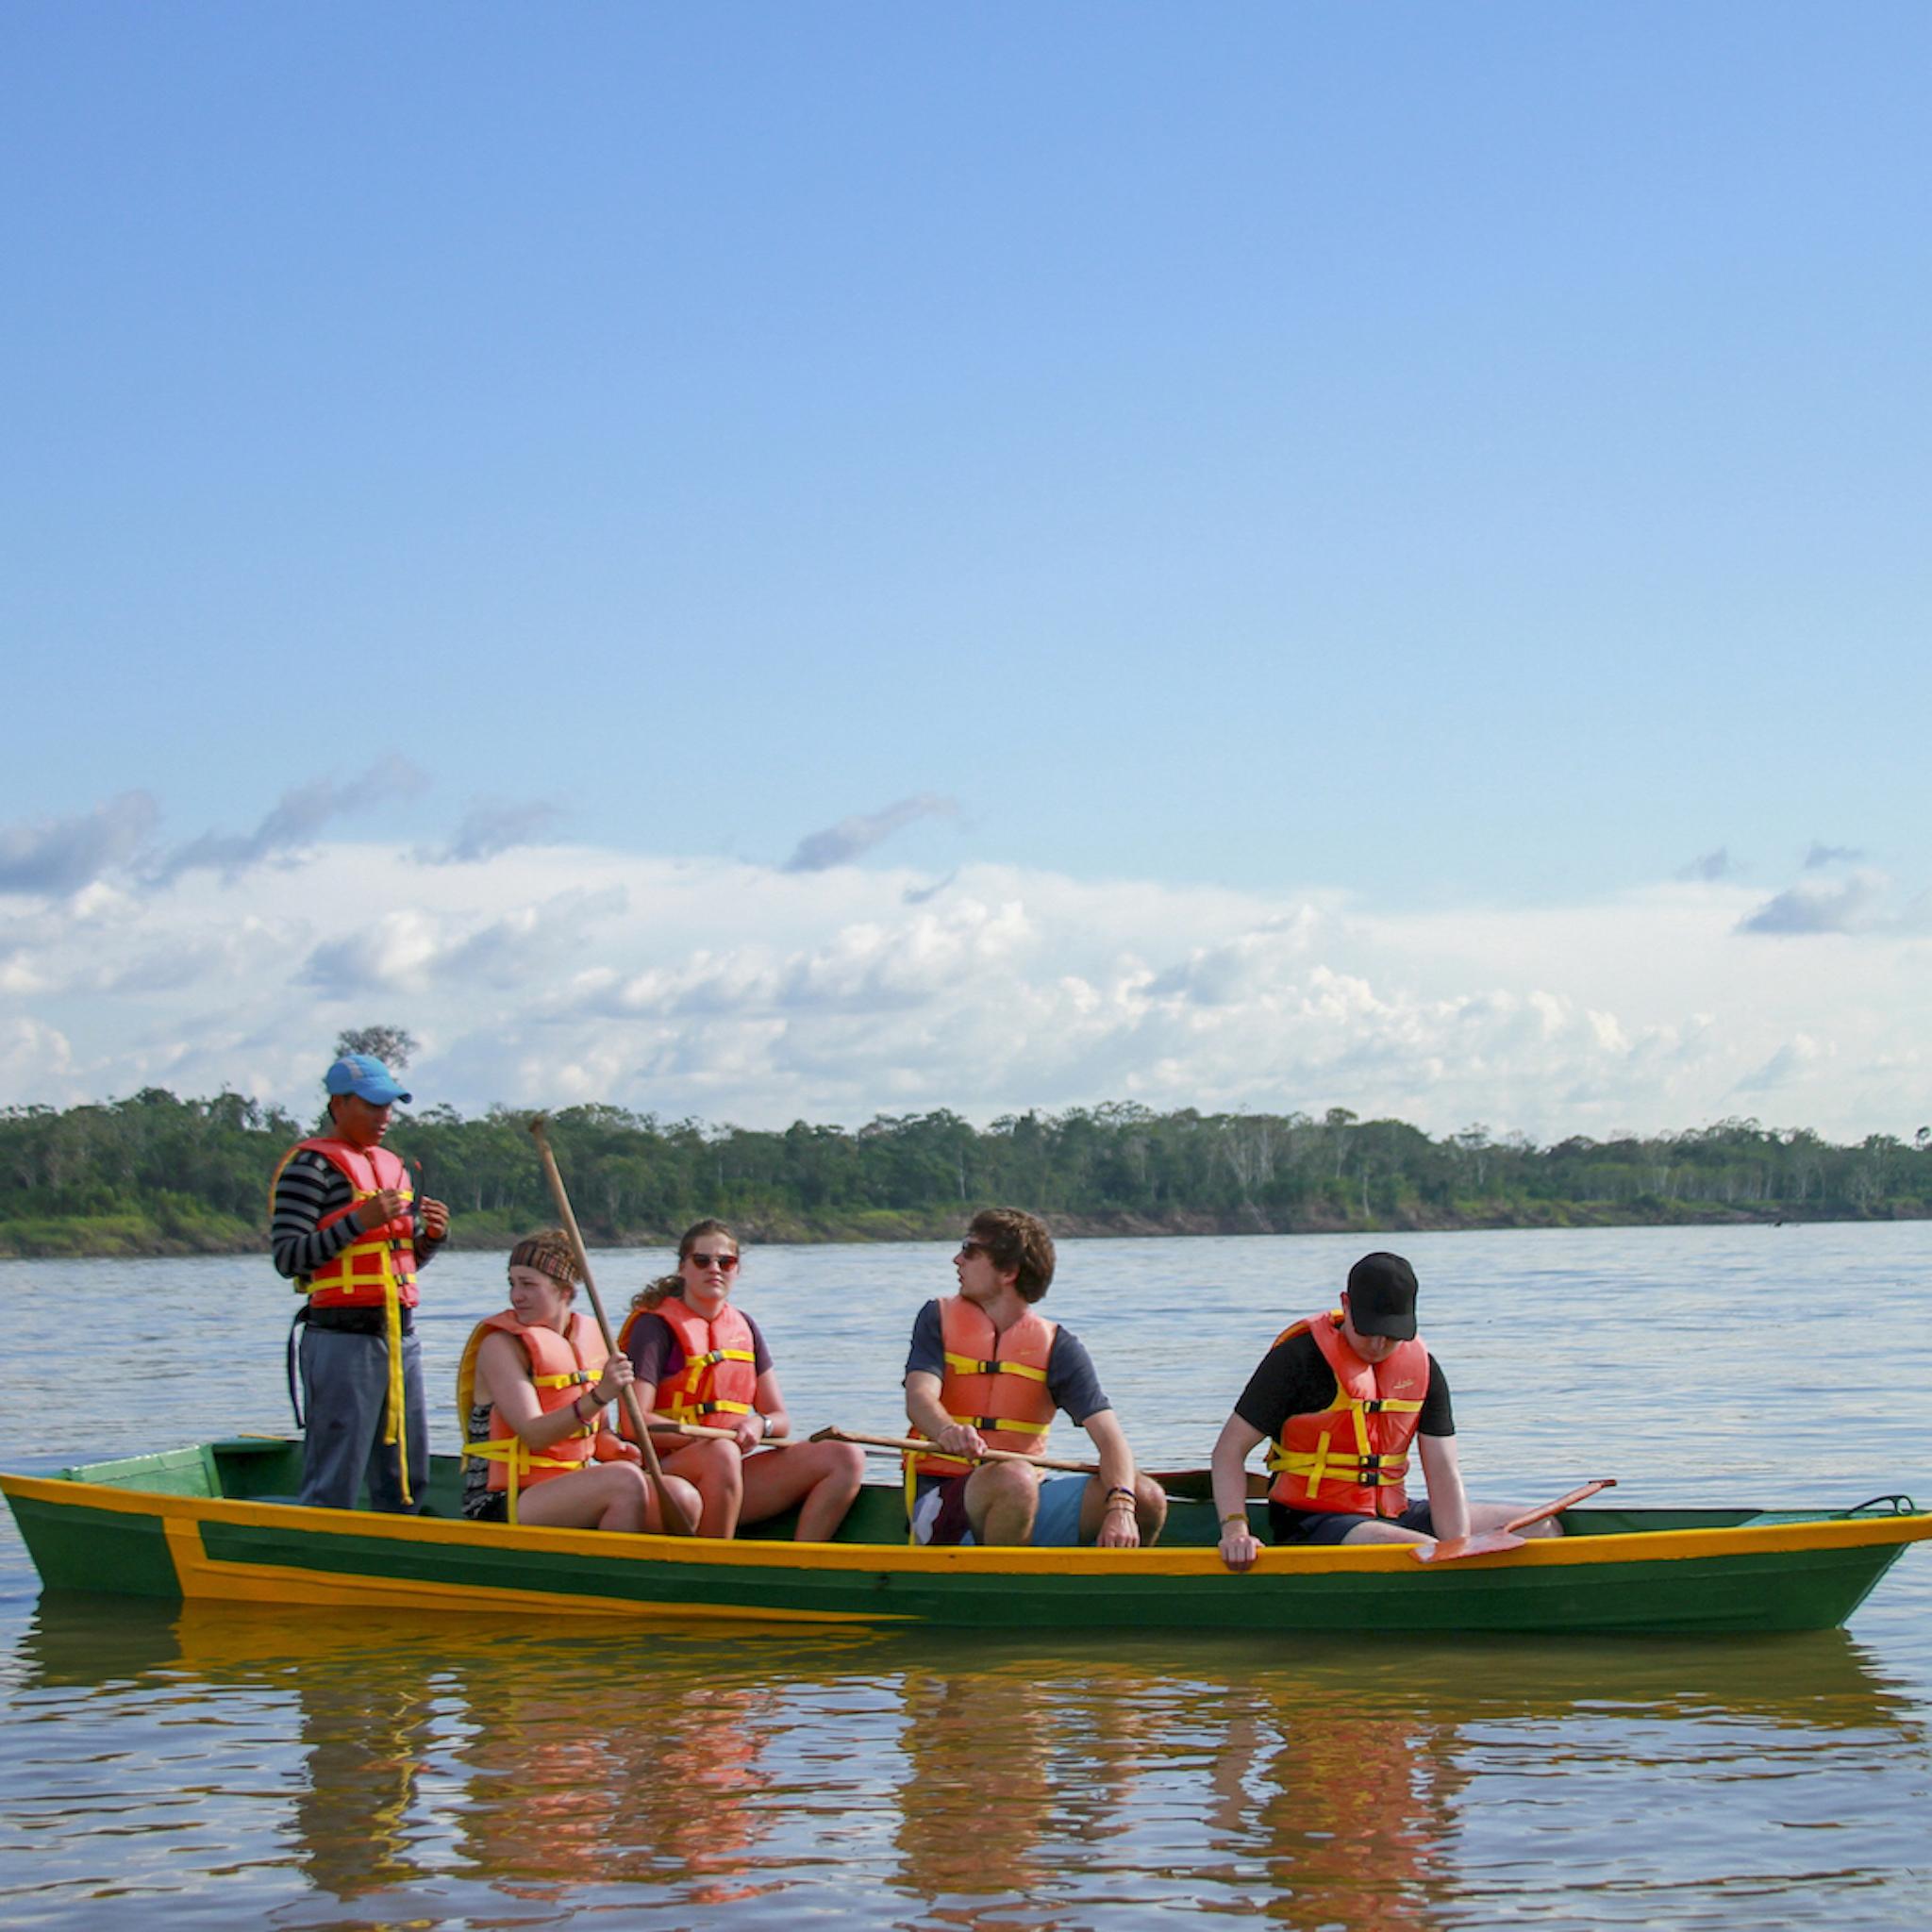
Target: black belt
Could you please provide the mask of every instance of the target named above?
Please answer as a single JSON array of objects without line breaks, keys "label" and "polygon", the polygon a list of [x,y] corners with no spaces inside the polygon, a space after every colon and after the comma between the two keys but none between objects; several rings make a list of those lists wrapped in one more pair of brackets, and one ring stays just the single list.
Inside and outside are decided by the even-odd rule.
[{"label": "black belt", "polygon": [[[386,1312],[382,1307],[317,1307],[311,1305],[305,1312],[307,1325],[318,1329],[358,1334],[382,1335],[387,1333]],[[408,1336],[413,1332],[413,1309],[405,1306],[400,1310],[401,1334]]]}]

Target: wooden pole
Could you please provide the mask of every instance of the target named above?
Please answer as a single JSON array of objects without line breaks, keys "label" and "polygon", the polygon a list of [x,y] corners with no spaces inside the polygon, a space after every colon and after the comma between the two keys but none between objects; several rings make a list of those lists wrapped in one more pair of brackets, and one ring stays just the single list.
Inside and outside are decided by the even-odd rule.
[{"label": "wooden pole", "polygon": [[1064,1459],[991,1448],[975,1456],[939,1451],[929,1440],[874,1436],[829,1426],[815,1432],[808,1440],[842,1441],[883,1452],[938,1457],[969,1465],[979,1462],[1015,1462],[1048,1470],[1098,1475],[1100,1471],[1098,1463]]},{"label": "wooden pole", "polygon": [[[616,1354],[616,1341],[595,1284],[583,1240],[547,1136],[545,1116],[538,1114],[528,1123],[545,1174],[608,1352]],[[655,1449],[638,1396],[629,1384],[621,1391],[621,1404],[637,1435],[668,1534],[696,1536],[697,1526],[668,1485]]]}]

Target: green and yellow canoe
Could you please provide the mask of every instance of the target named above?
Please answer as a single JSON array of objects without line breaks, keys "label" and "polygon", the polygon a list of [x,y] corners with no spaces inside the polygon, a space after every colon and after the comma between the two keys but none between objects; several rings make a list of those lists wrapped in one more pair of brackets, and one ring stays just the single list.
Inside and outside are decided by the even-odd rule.
[{"label": "green and yellow canoe", "polygon": [[1576,1507],[1560,1518],[1565,1536],[1454,1563],[1422,1565],[1403,1547],[1266,1549],[1252,1573],[1230,1574],[1213,1548],[1217,1525],[1203,1478],[1166,1477],[1174,1498],[1162,1544],[1144,1551],[908,1548],[897,1487],[868,1487],[835,1542],[794,1543],[783,1519],[730,1542],[469,1524],[458,1515],[456,1458],[437,1457],[426,1515],[400,1517],[296,1506],[301,1444],[278,1439],[237,1439],[0,1482],[47,1591],[341,1607],[482,1611],[647,1620],[655,1624],[981,1626],[1014,1629],[1605,1633],[1766,1632],[1832,1628],[1844,1623],[1907,1543],[1932,1537],[1932,1517],[1900,1496],[1840,1511]]}]

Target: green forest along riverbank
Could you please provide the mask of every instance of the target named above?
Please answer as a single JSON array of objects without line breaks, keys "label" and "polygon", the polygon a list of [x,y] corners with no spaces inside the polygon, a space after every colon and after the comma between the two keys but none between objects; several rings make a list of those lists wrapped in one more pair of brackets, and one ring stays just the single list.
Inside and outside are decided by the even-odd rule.
[{"label": "green forest along riverbank", "polygon": [[[581,1106],[553,1116],[553,1140],[588,1239],[605,1244],[659,1244],[699,1215],[718,1212],[761,1241],[947,1239],[974,1207],[1007,1201],[1042,1213],[1062,1235],[1238,1234],[1924,1217],[1932,1212],[1932,1132],[1834,1145],[1807,1129],[1771,1130],[1749,1119],[1651,1138],[1568,1139],[1545,1147],[1476,1125],[1437,1140],[1398,1120],[1361,1121],[1349,1112],[1210,1115],[1112,1104],[1051,1115],[1005,1116],[982,1129],[948,1111],[763,1132]],[[151,1088],[119,1103],[0,1110],[0,1257],[118,1256],[244,1252],[265,1244],[270,1177],[283,1152],[313,1127],[239,1094],[185,1100]],[[493,1247],[554,1218],[522,1112],[497,1108],[473,1119],[436,1108],[398,1115],[387,1143],[420,1170],[422,1187],[451,1204],[457,1246]]]}]

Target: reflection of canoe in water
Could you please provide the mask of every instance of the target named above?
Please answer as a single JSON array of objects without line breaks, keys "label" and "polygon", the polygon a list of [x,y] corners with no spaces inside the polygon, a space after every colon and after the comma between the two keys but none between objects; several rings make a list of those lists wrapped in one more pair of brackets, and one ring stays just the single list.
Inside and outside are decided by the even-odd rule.
[{"label": "reflection of canoe in water", "polygon": [[[1183,1679],[1210,1709],[1244,1695],[1319,1715],[1325,1727],[1356,1718],[1398,1715],[1437,1726],[1496,1719],[1563,1719],[1615,1710],[1674,1719],[1718,1719],[1823,1733],[1876,1726],[1922,1732],[1916,1699],[1853,1634],[1840,1628],[1760,1637],[1742,1644],[1659,1635],[1637,1643],[1590,1636],[1521,1636],[1503,1645],[1474,1645],[1451,1633],[1367,1653],[1352,1633],[1308,1634],[1285,1650],[1274,1633],[1251,1627],[1175,1651],[1172,1632],[952,1630],[946,1638],[946,1666],[967,1683],[1008,1675],[1105,1690],[1096,1710]],[[13,1653],[21,1687],[32,1690],[101,1686],[154,1677],[180,1689],[292,1688],[307,1698],[321,1685],[444,1681],[509,1671],[579,1683],[588,1703],[607,1695],[606,1669],[627,1681],[637,1667],[636,1628],[625,1622],[531,1619],[521,1628],[501,1619],[368,1608],[346,1620],[291,1618],[283,1607],[254,1603],[162,1601],[49,1592],[33,1610]],[[780,1679],[875,1684],[932,1671],[931,1636],[902,1625],[794,1624],[746,1649],[738,1624],[686,1625],[652,1650],[652,1682],[684,1689],[765,1685]]]},{"label": "reflection of canoe in water", "polygon": [[426,1518],[297,1507],[300,1444],[242,1439],[71,1470],[57,1477],[0,1477],[46,1588],[150,1597],[389,1608],[517,1609],[683,1623],[913,1624],[1097,1629],[1600,1632],[1784,1631],[1836,1627],[1851,1614],[1907,1542],[1932,1536],[1932,1514],[1889,1504],[1848,1512],[1730,1509],[1574,1509],[1563,1516],[1564,1537],[1457,1563],[1421,1566],[1405,1548],[1267,1549],[1254,1573],[1231,1575],[1218,1560],[1212,1503],[1177,1498],[1162,1545],[1150,1551],[908,1548],[897,1488],[868,1488],[835,1543],[792,1544],[783,1519],[732,1543],[469,1524],[458,1517],[455,1459],[438,1457]]}]

